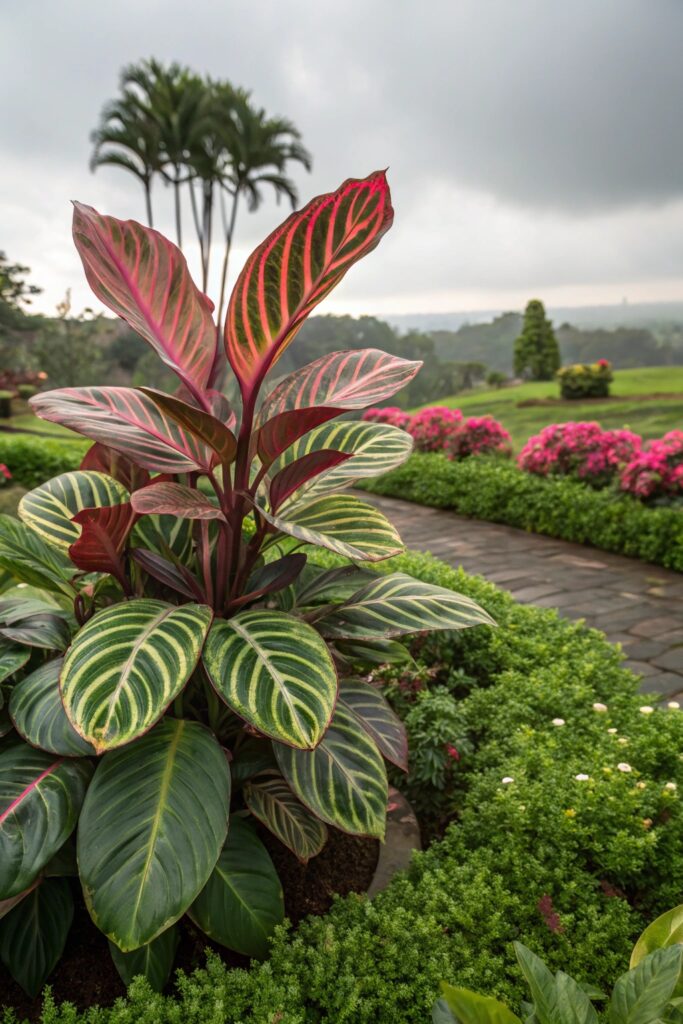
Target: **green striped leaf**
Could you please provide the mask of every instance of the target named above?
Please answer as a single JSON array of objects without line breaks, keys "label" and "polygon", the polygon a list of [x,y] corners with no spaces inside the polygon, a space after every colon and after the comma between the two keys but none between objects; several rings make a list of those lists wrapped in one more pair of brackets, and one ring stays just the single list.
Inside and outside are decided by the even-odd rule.
[{"label": "green striped leaf", "polygon": [[206,886],[193,904],[189,913],[193,921],[213,940],[246,956],[264,958],[269,950],[269,939],[275,928],[284,918],[284,903],[281,885],[275,868],[266,849],[249,824],[236,815],[232,815],[226,841],[217,863]]},{"label": "green striped leaf", "polygon": [[151,728],[182,689],[196,666],[212,617],[211,608],[190,603],[177,607],[158,600],[142,598],[110,606],[98,612],[77,635],[66,655],[60,681],[62,699],[67,716],[78,733],[100,752],[126,744]]},{"label": "green striped leaf", "polygon": [[324,547],[350,559],[358,561],[378,561],[400,553],[404,547],[395,528],[378,509],[359,500],[350,494],[319,497],[300,505],[285,518],[279,515],[275,516],[259,508],[260,514],[281,532],[311,544]]},{"label": "green striped leaf", "polygon": [[110,940],[109,947],[113,962],[124,984],[129,987],[135,977],[143,976],[154,991],[161,992],[169,979],[180,938],[177,925],[173,925],[151,942],[134,951],[124,953]]},{"label": "green striped leaf", "polygon": [[244,611],[230,619],[215,621],[207,639],[203,655],[204,665],[215,689],[232,710],[261,733],[296,747],[311,749],[320,741],[331,718],[337,694],[336,671],[327,647],[317,632],[306,623],[283,612],[271,610]]},{"label": "green striped leaf", "polygon": [[301,751],[278,744],[274,745],[278,763],[286,780],[299,799],[322,820],[347,833],[374,836],[381,839],[384,835],[388,792],[386,770],[381,756],[374,742],[360,725],[356,716],[342,704],[338,704],[331,725],[318,747],[312,751]]},{"label": "green striped leaf", "polygon": [[0,646],[0,682],[6,680],[24,666],[29,659],[31,651],[27,649],[6,644]]},{"label": "green striped leaf", "polygon": [[15,643],[37,648],[64,650],[70,642],[71,631],[66,612],[41,600],[21,598],[11,598],[0,601],[0,637]]},{"label": "green striped leaf", "polygon": [[72,522],[72,518],[83,509],[96,508],[124,504],[129,500],[129,495],[125,488],[113,478],[95,471],[79,470],[57,476],[25,495],[19,503],[18,514],[21,519],[49,543],[66,550],[79,539],[82,527]]},{"label": "green striped leaf", "polygon": [[24,898],[0,923],[0,959],[14,979],[31,998],[36,998],[62,954],[74,915],[73,899],[69,883],[64,879],[52,878],[45,880]]},{"label": "green striped leaf", "polygon": [[231,296],[225,324],[226,353],[245,395],[249,394],[290,344],[307,316],[334,287],[354,263],[372,250],[393,222],[393,212],[385,173],[377,172],[362,180],[349,179],[335,192],[316,197],[302,210],[294,213],[251,254],[239,276]]},{"label": "green striped leaf", "polygon": [[366,682],[348,679],[340,681],[339,700],[357,719],[361,726],[373,740],[384,757],[404,771],[408,771],[408,744],[405,726],[392,709],[378,688]]},{"label": "green striped leaf", "polygon": [[139,741],[107,754],[100,760],[82,809],[78,833],[78,860],[85,899],[95,924],[125,953],[153,941],[182,915],[204,887],[216,863],[226,836],[230,795],[230,777],[226,756],[212,734],[200,724],[167,717]]},{"label": "green striped leaf", "polygon": [[178,561],[185,565],[189,564],[192,555],[193,539],[193,525],[191,521],[168,515],[146,515],[137,522],[132,533],[132,542],[139,546],[157,553],[173,561]]},{"label": "green striped leaf", "polygon": [[414,659],[407,648],[400,642],[388,639],[376,639],[359,641],[349,640],[335,642],[335,650],[348,663],[355,666],[359,666],[366,670],[379,665],[395,665],[406,664],[415,665]]},{"label": "green striped leaf", "polygon": [[380,638],[430,630],[454,630],[482,624],[495,625],[495,621],[472,599],[448,589],[428,584],[402,573],[394,573],[380,578],[366,585],[342,606],[320,617],[315,625],[327,638]]},{"label": "green striped leaf", "polygon": [[303,863],[320,853],[327,840],[327,830],[325,824],[309,812],[294,795],[292,791],[278,772],[267,772],[255,778],[245,786],[243,791],[245,803],[253,815],[275,835]]},{"label": "green striped leaf", "polygon": [[80,757],[95,754],[95,748],[75,731],[64,710],[59,690],[59,677],[63,661],[62,657],[43,664],[14,686],[10,697],[9,712],[17,732],[31,745],[52,753],[68,757]]},{"label": "green striped leaf", "polygon": [[67,596],[71,602],[74,596],[74,590],[69,582],[74,574],[74,568],[67,556],[62,550],[47,544],[35,532],[13,517],[3,514],[0,517],[0,567],[10,573],[16,580],[49,592]]},{"label": "green striped leaf", "polygon": [[384,401],[411,381],[423,364],[406,360],[375,349],[336,351],[323,356],[284,378],[268,396],[259,413],[260,423],[286,410],[317,406],[334,407],[347,410],[364,408]]},{"label": "green striped leaf", "polygon": [[323,450],[334,450],[354,456],[319,475],[304,485],[290,500],[291,504],[347,487],[358,479],[380,476],[404,462],[410,455],[414,444],[413,439],[407,432],[389,425],[362,421],[341,421],[325,424],[312,430],[298,440],[282,454],[273,467],[272,473],[313,452]]},{"label": "green striped leaf", "polygon": [[15,743],[0,752],[0,899],[4,900],[25,890],[74,830],[92,770],[88,760],[69,760],[35,749],[23,743]]}]

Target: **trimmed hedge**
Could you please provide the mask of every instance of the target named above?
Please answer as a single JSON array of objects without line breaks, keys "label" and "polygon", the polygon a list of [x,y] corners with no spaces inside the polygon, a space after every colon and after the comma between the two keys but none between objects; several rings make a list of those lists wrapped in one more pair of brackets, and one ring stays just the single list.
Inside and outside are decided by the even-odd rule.
[{"label": "trimmed hedge", "polygon": [[36,487],[55,476],[78,468],[85,453],[90,446],[89,442],[80,440],[68,441],[25,434],[17,434],[0,432],[0,463],[4,463],[10,471],[14,482],[30,489]]},{"label": "trimmed hedge", "polygon": [[631,497],[608,490],[597,491],[580,482],[564,478],[545,478],[526,473],[500,460],[481,457],[460,461],[450,461],[440,454],[423,454],[412,456],[401,466],[378,479],[357,484],[367,490],[382,495],[395,497],[438,508],[450,509],[462,515],[500,523],[638,558],[683,572],[683,515],[680,507],[649,507]]},{"label": "trimmed hedge", "polygon": [[[620,667],[620,653],[599,634],[559,618],[555,612],[518,605],[494,586],[423,555],[407,554],[385,566],[470,594],[495,616],[499,629],[480,628],[416,641],[419,676],[432,681],[414,697],[413,711],[433,700],[451,700],[469,744],[451,786],[458,817],[444,838],[413,859],[411,868],[371,902],[357,895],[338,900],[327,916],[307,919],[297,930],[279,929],[268,961],[249,970],[227,969],[215,956],[190,977],[179,973],[176,997],[156,996],[141,979],[132,985],[127,1000],[83,1013],[46,1001],[42,1024],[372,1024],[425,1024],[441,979],[498,996],[517,1007],[524,994],[510,942],[517,938],[571,975],[606,987],[626,968],[632,943],[650,918],[679,902],[683,862],[683,817],[676,787],[683,790],[683,713],[669,709],[643,714],[633,675]],[[412,779],[413,798],[429,791],[429,782]],[[597,700],[608,710],[593,710]]]}]

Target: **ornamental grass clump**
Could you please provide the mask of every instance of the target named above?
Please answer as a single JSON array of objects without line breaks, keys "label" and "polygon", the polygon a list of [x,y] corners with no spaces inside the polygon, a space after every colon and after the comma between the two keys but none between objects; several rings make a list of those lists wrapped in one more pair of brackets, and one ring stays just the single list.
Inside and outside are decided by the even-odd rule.
[{"label": "ornamental grass clump", "polygon": [[[361,478],[378,475],[402,463],[413,447],[410,436],[392,425],[333,419],[387,399],[414,376],[420,365],[374,350],[331,352],[271,385],[267,377],[311,311],[390,227],[393,215],[385,174],[376,173],[317,198],[283,222],[249,257],[237,281],[223,325],[214,323],[212,302],[192,282],[182,252],[155,230],[75,204],[73,237],[95,296],[142,336],[180,380],[173,396],[145,387],[69,387],[32,398],[37,416],[70,428],[93,442],[79,467],[40,485],[21,500],[18,519],[0,517],[0,567],[32,591],[7,591],[0,613],[0,956],[27,994],[37,994],[65,945],[78,890],[96,926],[108,937],[114,962],[125,982],[141,972],[157,988],[169,977],[183,915],[213,940],[249,957],[263,957],[283,913],[283,893],[275,868],[252,823],[259,822],[305,863],[322,850],[329,825],[352,834],[379,837],[384,833],[388,788],[384,759],[406,768],[406,732],[379,692],[360,678],[365,666],[402,656],[398,636],[435,629],[458,629],[492,621],[474,600],[399,572],[381,575],[367,567],[402,550],[399,535],[378,509],[340,491]],[[317,545],[345,558],[344,565],[324,569],[308,557]],[[226,394],[230,375],[236,377],[241,401],[232,408]]]},{"label": "ornamental grass clump", "polygon": [[595,487],[603,487],[613,482],[625,466],[641,450],[642,440],[640,436],[628,430],[603,430],[598,422],[570,422],[550,425],[529,439],[518,456],[518,466],[527,472],[542,476],[559,475],[574,477]]}]

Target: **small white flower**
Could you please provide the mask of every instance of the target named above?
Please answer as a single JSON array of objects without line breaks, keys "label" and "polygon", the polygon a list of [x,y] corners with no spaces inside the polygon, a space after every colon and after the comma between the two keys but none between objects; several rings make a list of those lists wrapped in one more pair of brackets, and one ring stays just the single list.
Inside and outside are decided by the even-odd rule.
[{"label": "small white flower", "polygon": [[673,700],[668,702],[667,707],[672,710],[675,710],[680,708],[680,703],[677,701],[673,701]]},{"label": "small white flower", "polygon": [[501,780],[503,785],[504,784],[509,784],[514,782],[514,778],[512,777],[506,776]]},{"label": "small white flower", "polygon": [[589,776],[589,775],[582,773],[580,773],[575,775],[575,780],[580,781],[588,781],[590,777]]},{"label": "small white flower", "polygon": [[618,743],[622,745],[627,745],[629,741],[626,737],[619,737],[618,739]]},{"label": "small white flower", "polygon": [[631,772],[632,770],[631,766],[628,763],[622,762],[617,765],[618,770],[622,772],[627,773]]},{"label": "small white flower", "polygon": [[636,783],[636,787],[641,790],[645,789],[647,784],[643,781],[638,781],[640,782]]},{"label": "small white flower", "polygon": [[665,784],[664,789],[667,790],[672,791],[676,791],[677,787],[677,784],[673,782],[669,782]]},{"label": "small white flower", "polygon": [[27,587],[27,583],[23,582],[17,584],[17,589],[19,589]]},{"label": "small white flower", "polygon": [[595,702],[592,706],[594,711],[601,713],[607,712],[608,708],[604,703],[599,702]]},{"label": "small white flower", "polygon": [[612,727],[607,729],[608,734],[616,734],[618,731],[616,727]]},{"label": "small white flower", "polygon": [[555,718],[552,720],[552,724],[557,727],[560,727],[565,725],[566,724],[564,719],[560,718]]},{"label": "small white flower", "polygon": [[640,713],[648,715],[654,712],[654,707],[647,705],[639,707]]}]

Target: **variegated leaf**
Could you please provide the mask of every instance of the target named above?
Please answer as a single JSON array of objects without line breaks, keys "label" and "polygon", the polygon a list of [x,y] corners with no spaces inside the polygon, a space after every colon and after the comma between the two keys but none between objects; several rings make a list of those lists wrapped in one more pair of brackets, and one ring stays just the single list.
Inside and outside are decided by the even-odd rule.
[{"label": "variegated leaf", "polygon": [[73,236],[91,288],[99,300],[124,320],[151,345],[165,363],[173,369],[188,387],[201,390],[207,385],[217,343],[216,328],[212,317],[213,303],[193,284],[184,255],[175,245],[155,230],[131,220],[125,221],[101,215],[91,207],[74,202]]},{"label": "variegated leaf", "polygon": [[19,581],[67,598],[71,602],[74,596],[74,590],[69,581],[74,574],[74,568],[67,556],[63,551],[45,542],[32,530],[12,516],[1,514],[0,519],[0,568],[4,569]]},{"label": "variegated leaf", "polygon": [[[143,387],[138,389],[150,399],[166,415],[191,434],[195,435],[213,450],[221,463],[226,466],[233,462],[236,452],[236,439],[228,425],[211,413],[196,408],[178,398],[153,389]],[[228,406],[222,410],[224,415],[234,421],[234,417]],[[227,406],[227,400],[221,395],[216,393],[219,405]]]},{"label": "variegated leaf", "polygon": [[385,758],[404,771],[408,771],[408,744],[405,726],[392,709],[377,687],[359,680],[342,680],[340,684],[339,699],[351,713],[355,715],[363,729],[369,734]]},{"label": "variegated leaf", "polygon": [[65,711],[76,731],[100,752],[126,744],[151,728],[182,689],[196,666],[212,617],[212,610],[205,605],[191,604],[176,606],[152,599],[140,598],[106,608],[97,613],[78,633],[65,657],[60,679],[60,688]]},{"label": "variegated leaf", "polygon": [[345,410],[360,409],[381,403],[411,381],[423,364],[418,361],[408,361],[375,349],[337,351],[323,356],[284,378],[267,397],[259,413],[260,423],[286,410],[317,406],[331,406]]},{"label": "variegated leaf", "polygon": [[304,863],[319,854],[327,840],[327,830],[325,824],[309,812],[294,795],[292,791],[278,772],[268,772],[256,777],[244,787],[244,799],[247,806],[254,816],[263,824]]},{"label": "variegated leaf", "polygon": [[275,743],[275,751],[279,766],[286,780],[299,799],[322,820],[343,831],[353,834],[375,836],[381,839],[384,835],[388,792],[388,784],[384,762],[374,742],[360,725],[356,717],[342,703],[336,708],[333,720],[322,741],[314,751],[302,751]]},{"label": "variegated leaf", "polygon": [[136,742],[106,754],[99,763],[81,812],[78,833],[78,863],[86,904],[97,927],[125,953],[151,942],[182,916],[206,884],[220,854],[227,830],[230,798],[230,776],[226,755],[212,734],[199,723],[168,717]]},{"label": "variegated leaf", "polygon": [[175,474],[196,471],[208,472],[215,456],[211,449],[160,409],[150,398],[135,389],[122,387],[85,387],[60,389],[33,396],[30,403],[36,415],[43,419],[63,425],[93,440],[121,452],[138,465],[151,471]]},{"label": "variegated leaf", "polygon": [[297,506],[287,517],[270,514],[262,509],[258,510],[270,524],[283,533],[314,545],[321,546],[356,561],[378,561],[400,553],[404,547],[395,528],[378,509],[350,495],[343,494],[318,497]]},{"label": "variegated leaf", "polygon": [[120,482],[129,493],[148,483],[150,479],[148,471],[138,466],[123,454],[96,441],[88,450],[79,467],[82,470],[92,470],[104,473]]},{"label": "variegated leaf", "polygon": [[274,475],[270,483],[268,490],[271,509],[275,512],[296,492],[310,481],[353,457],[350,453],[322,449],[310,453],[297,460],[286,465]]},{"label": "variegated leaf", "polygon": [[66,550],[81,537],[81,527],[71,521],[82,510],[123,504],[129,501],[129,495],[123,486],[111,477],[99,472],[78,470],[55,477],[26,494],[19,503],[18,512],[19,517],[49,543]]},{"label": "variegated leaf", "polygon": [[7,644],[2,644],[0,647],[0,682],[6,680],[25,665],[29,659],[31,651],[24,648]]},{"label": "variegated leaf", "polygon": [[59,676],[64,659],[58,658],[43,664],[14,686],[10,699],[9,712],[17,732],[31,745],[45,751],[67,757],[81,757],[95,754],[95,749],[74,730],[63,708],[59,690]]},{"label": "variegated leaf", "polygon": [[320,741],[331,718],[337,694],[337,680],[335,668],[326,645],[311,626],[286,613],[272,610],[243,611],[229,620],[217,620],[210,630],[203,653],[203,662],[213,686],[230,708],[261,733],[296,747],[310,750]]},{"label": "variegated leaf", "polygon": [[269,466],[284,452],[303,436],[340,414],[344,410],[324,407],[314,407],[288,411],[278,414],[264,423],[257,432],[256,443],[258,456],[264,466]]},{"label": "variegated leaf", "polygon": [[221,509],[199,490],[173,482],[161,482],[152,484],[137,491],[131,498],[131,505],[138,514],[166,514],[192,520],[225,519]]},{"label": "variegated leaf", "polygon": [[349,179],[335,192],[314,198],[302,211],[295,212],[262,243],[248,259],[237,281],[229,303],[225,331],[226,353],[245,394],[249,394],[293,339],[306,317],[340,280],[354,263],[373,249],[390,226],[393,218],[388,185],[383,171],[362,180]]},{"label": "variegated leaf", "polygon": [[66,840],[75,827],[92,770],[89,760],[64,759],[22,743],[15,743],[0,751],[0,900],[5,900],[25,890]]},{"label": "variegated leaf", "polygon": [[379,578],[362,588],[343,605],[318,618],[316,626],[325,637],[334,638],[372,639],[432,630],[454,630],[482,624],[496,625],[490,615],[470,598],[451,590],[426,583],[402,573],[396,573]]}]

